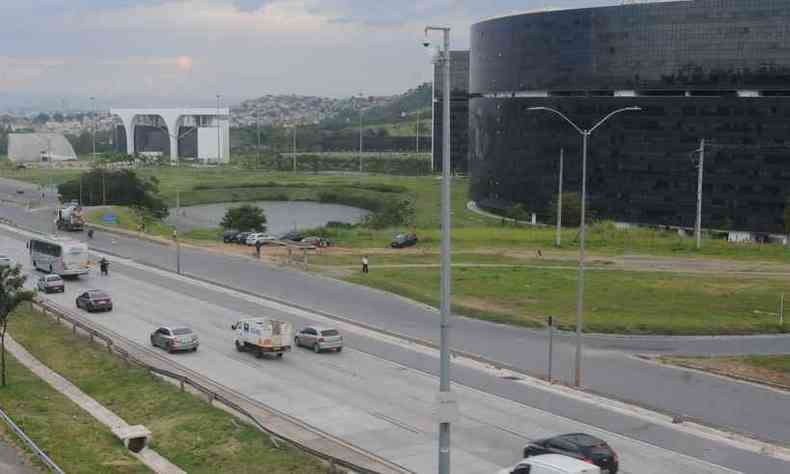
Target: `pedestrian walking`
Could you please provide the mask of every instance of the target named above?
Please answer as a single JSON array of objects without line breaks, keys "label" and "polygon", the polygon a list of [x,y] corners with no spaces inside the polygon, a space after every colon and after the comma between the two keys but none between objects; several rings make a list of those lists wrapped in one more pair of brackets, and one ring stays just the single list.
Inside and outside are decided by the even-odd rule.
[{"label": "pedestrian walking", "polygon": [[261,257],[261,248],[263,244],[259,239],[255,244],[256,250],[256,255],[259,260]]},{"label": "pedestrian walking", "polygon": [[107,259],[103,257],[101,257],[103,258],[99,261],[101,274],[103,276],[108,276],[108,271],[109,263]]},{"label": "pedestrian walking", "polygon": [[366,274],[369,273],[369,261],[367,255],[364,255],[362,259],[362,272]]}]

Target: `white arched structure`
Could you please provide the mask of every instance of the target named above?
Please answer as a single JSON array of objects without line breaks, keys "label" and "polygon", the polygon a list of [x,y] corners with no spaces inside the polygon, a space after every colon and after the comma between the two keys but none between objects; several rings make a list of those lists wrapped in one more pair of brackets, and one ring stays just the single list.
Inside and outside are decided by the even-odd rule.
[{"label": "white arched structure", "polygon": [[165,122],[169,136],[171,164],[178,164],[178,124],[182,118],[192,117],[197,125],[197,136],[198,160],[209,162],[228,163],[230,157],[229,108],[190,108],[168,109],[148,109],[124,108],[122,109],[111,109],[110,113],[119,116],[126,132],[127,154],[132,155],[136,153],[134,136],[135,126],[135,118],[143,116],[159,116]]}]

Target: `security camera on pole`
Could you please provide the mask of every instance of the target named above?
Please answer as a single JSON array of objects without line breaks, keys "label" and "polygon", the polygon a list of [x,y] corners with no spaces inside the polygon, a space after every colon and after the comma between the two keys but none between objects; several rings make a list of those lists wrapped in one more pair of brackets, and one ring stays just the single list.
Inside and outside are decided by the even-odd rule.
[{"label": "security camera on pole", "polygon": [[[438,65],[442,66],[444,79],[443,92],[443,145],[441,203],[441,225],[442,235],[441,258],[441,292],[440,363],[440,389],[437,398],[436,414],[439,424],[439,474],[450,474],[450,424],[457,421],[459,417],[457,400],[451,391],[450,380],[449,335],[451,310],[450,297],[450,274],[451,266],[450,249],[451,231],[450,208],[450,171],[451,167],[450,130],[450,28],[429,26],[424,29],[426,36],[433,31],[441,31],[443,35],[443,48],[436,51],[434,59]],[[429,49],[431,45],[427,39],[422,45]]]}]

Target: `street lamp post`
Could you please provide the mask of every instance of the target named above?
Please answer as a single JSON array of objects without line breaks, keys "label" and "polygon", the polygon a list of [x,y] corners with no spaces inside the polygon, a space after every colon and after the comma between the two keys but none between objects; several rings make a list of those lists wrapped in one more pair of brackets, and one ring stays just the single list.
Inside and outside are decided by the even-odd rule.
[{"label": "street lamp post", "polygon": [[558,189],[558,196],[556,232],[556,247],[561,247],[561,239],[562,217],[562,203],[563,181],[564,153],[564,149],[561,149],[560,154],[559,166]]},{"label": "street lamp post", "polygon": [[90,98],[92,106],[92,155],[95,164],[96,156],[96,116],[95,101],[95,97],[91,96]]},{"label": "street lamp post", "polygon": [[297,171],[297,167],[296,146],[296,125],[295,123],[292,127],[292,138],[293,136],[292,145],[293,169],[293,173]]},{"label": "street lamp post", "polygon": [[581,213],[580,224],[580,242],[579,267],[577,280],[576,309],[576,343],[575,366],[575,378],[574,383],[577,388],[581,386],[582,335],[583,305],[585,257],[586,217],[586,189],[588,144],[590,135],[605,122],[614,116],[622,112],[633,111],[642,111],[641,107],[632,106],[616,110],[605,116],[590,129],[582,129],[561,112],[555,109],[547,107],[530,107],[527,111],[546,111],[556,114],[570,124],[583,138],[582,175]]},{"label": "street lamp post", "polygon": [[221,162],[221,138],[220,115],[220,102],[221,94],[216,94],[217,104],[216,118],[217,128],[217,163]]},{"label": "street lamp post", "polygon": [[360,98],[359,103],[359,172],[361,173],[363,170],[363,112],[362,101],[363,95],[360,91],[359,98]]},{"label": "street lamp post", "polygon": [[441,256],[441,292],[440,361],[440,384],[436,412],[439,423],[439,474],[450,474],[450,426],[458,417],[457,401],[451,391],[450,380],[449,336],[451,311],[450,294],[451,258],[450,254],[451,236],[450,202],[450,171],[451,167],[450,128],[450,28],[429,26],[425,28],[425,34],[436,30],[443,33],[443,47],[436,58],[437,64],[442,66],[444,83],[443,92],[444,96],[443,111],[443,157],[441,198],[441,225],[442,233]]}]

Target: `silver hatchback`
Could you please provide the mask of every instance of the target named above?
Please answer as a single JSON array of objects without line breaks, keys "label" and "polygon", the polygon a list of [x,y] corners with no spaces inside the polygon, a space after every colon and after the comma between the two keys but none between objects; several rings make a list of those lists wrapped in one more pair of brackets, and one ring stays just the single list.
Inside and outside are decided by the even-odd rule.
[{"label": "silver hatchback", "polygon": [[59,292],[63,293],[65,290],[65,286],[64,281],[59,275],[53,274],[49,274],[40,277],[37,283],[38,290],[47,293],[55,292]]},{"label": "silver hatchback", "polygon": [[314,326],[310,326],[304,328],[298,332],[294,339],[295,346],[302,346],[311,348],[317,353],[327,350],[334,350],[338,352],[342,351],[343,345],[343,338],[336,329]]}]

